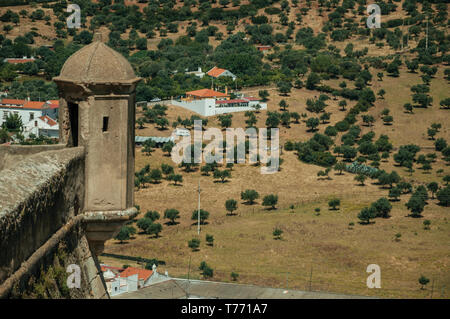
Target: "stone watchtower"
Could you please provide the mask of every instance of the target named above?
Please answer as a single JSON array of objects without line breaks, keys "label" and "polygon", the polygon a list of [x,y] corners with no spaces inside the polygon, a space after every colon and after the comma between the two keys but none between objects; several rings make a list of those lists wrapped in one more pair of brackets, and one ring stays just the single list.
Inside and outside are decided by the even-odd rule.
[{"label": "stone watchtower", "polygon": [[[45,298],[108,298],[108,293],[101,272],[97,257],[103,250],[104,242],[114,237],[122,225],[138,213],[134,205],[134,158],[135,94],[136,85],[140,81],[125,58],[101,42],[100,36],[96,35],[93,43],[74,53],[65,63],[59,76],[54,79],[59,89],[60,101],[59,119],[60,125],[60,143],[55,145],[24,146],[20,145],[0,145],[0,298]],[[60,274],[67,273],[67,269],[79,269],[80,286],[75,289],[64,289],[65,279]],[[52,288],[40,289],[42,281]]]},{"label": "stone watchtower", "polygon": [[[107,225],[99,220],[111,215],[118,217],[130,214],[134,207],[134,161],[135,93],[136,85],[142,79],[137,77],[128,61],[120,54],[101,42],[101,34],[97,33],[94,37],[94,41],[72,55],[65,63],[59,76],[53,79],[59,88],[60,98],[59,120],[60,124],[60,142],[70,147],[83,146],[85,150],[85,187],[83,209],[86,215],[100,221],[88,224],[88,239],[91,246],[97,246],[98,250],[103,249],[103,242],[111,237],[111,221]],[[116,226],[121,227],[119,222]]]}]

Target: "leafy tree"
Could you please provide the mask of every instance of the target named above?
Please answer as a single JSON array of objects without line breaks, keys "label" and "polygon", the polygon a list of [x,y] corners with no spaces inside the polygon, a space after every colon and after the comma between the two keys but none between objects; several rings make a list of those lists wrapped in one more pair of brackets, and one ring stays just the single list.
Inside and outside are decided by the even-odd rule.
[{"label": "leafy tree", "polygon": [[277,228],[275,228],[273,232],[274,239],[279,240],[280,240],[283,232],[281,229]]},{"label": "leafy tree", "polygon": [[357,154],[357,150],[354,148],[347,145],[344,145],[342,148],[342,152],[343,156],[346,161],[350,161],[354,158],[355,158]]},{"label": "leafy tree", "polygon": [[387,65],[386,71],[387,71],[389,76],[396,77],[400,76],[399,75],[398,65],[395,63],[393,62]]},{"label": "leafy tree", "polygon": [[160,169],[152,169],[149,174],[150,181],[153,183],[159,183],[162,178],[162,173]]},{"label": "leafy tree", "polygon": [[145,215],[145,218],[147,218],[151,220],[153,223],[156,219],[157,221],[160,217],[160,214],[156,211],[147,211]]},{"label": "leafy tree", "polygon": [[335,210],[340,209],[335,207],[340,206],[340,199],[333,199],[329,201],[328,204],[330,208],[330,209]]},{"label": "leafy tree", "polygon": [[130,229],[126,226],[121,227],[121,228],[119,232],[115,237],[115,239],[120,241],[121,244],[125,241],[130,239],[131,238]]},{"label": "leafy tree", "polygon": [[[200,224],[204,224],[204,223],[209,217],[209,212],[206,211],[202,209],[200,209]],[[192,215],[191,219],[195,221],[199,220],[198,219],[198,210],[194,210],[192,214]]]},{"label": "leafy tree", "polygon": [[225,207],[227,211],[228,211],[230,215],[233,215],[233,211],[237,210],[237,201],[233,199],[230,199],[225,202]]},{"label": "leafy tree", "polygon": [[265,206],[270,206],[270,209],[276,209],[276,205],[278,201],[278,196],[273,194],[269,194],[271,195],[268,195],[263,198],[263,202],[262,205]]},{"label": "leafy tree", "polygon": [[427,133],[431,140],[435,140],[434,136],[437,134],[437,130],[433,128],[428,128]]},{"label": "leafy tree", "polygon": [[316,131],[316,129],[319,124],[320,123],[318,118],[309,118],[306,122],[306,126],[311,129],[309,130],[312,132]]},{"label": "leafy tree", "polygon": [[413,101],[419,105],[419,107],[426,108],[432,104],[433,100],[433,98],[427,94],[423,93],[414,93],[412,97]]},{"label": "leafy tree", "polygon": [[216,169],[213,175],[215,179],[220,179],[223,184],[225,182],[227,178],[231,178],[231,171],[227,169],[223,170]]},{"label": "leafy tree", "polygon": [[420,195],[413,194],[407,203],[405,204],[407,208],[411,211],[411,216],[414,217],[421,217],[421,213],[422,213],[425,206],[425,202],[424,199],[419,196]]},{"label": "leafy tree", "polygon": [[392,206],[388,199],[387,199],[383,197],[379,199],[376,202],[372,203],[371,207],[375,210],[376,214],[376,217],[389,218],[390,216],[389,214],[392,208]]},{"label": "leafy tree", "polygon": [[159,236],[159,234],[162,230],[162,225],[159,223],[153,223],[146,229],[146,233],[150,235],[154,235],[155,238],[158,238]]},{"label": "leafy tree", "polygon": [[287,102],[283,99],[279,102],[280,109],[281,108],[284,110],[282,111],[286,111],[286,109],[288,106]]},{"label": "leafy tree", "polygon": [[269,96],[269,92],[266,90],[260,90],[258,93],[262,100],[262,102],[266,102],[267,101]]},{"label": "leafy tree", "polygon": [[280,115],[278,112],[268,112],[268,116],[265,123],[268,128],[277,128],[281,120]]},{"label": "leafy tree", "polygon": [[23,126],[21,117],[17,114],[9,114],[2,125],[3,128],[10,132],[15,132],[15,133],[19,132],[23,130]]},{"label": "leafy tree", "polygon": [[375,208],[371,206],[372,207],[366,207],[362,209],[358,215],[358,217],[361,221],[361,223],[366,224],[370,224],[370,219],[372,219],[376,217],[376,212]]},{"label": "leafy tree", "polygon": [[440,101],[440,106],[445,109],[449,109],[450,107],[450,98],[446,98]]},{"label": "leafy tree", "polygon": [[317,73],[311,72],[307,79],[305,87],[310,90],[315,90],[317,85],[320,84],[320,77]]},{"label": "leafy tree", "polygon": [[206,264],[206,262],[202,262],[200,267],[199,267],[202,271],[201,275],[202,274],[205,279],[214,277],[213,276],[213,269]]},{"label": "leafy tree", "polygon": [[279,81],[277,84],[278,89],[281,94],[283,95],[287,95],[291,92],[292,84],[290,82],[286,81]]},{"label": "leafy tree", "polygon": [[239,274],[234,272],[231,272],[230,276],[231,276],[232,281],[237,281],[237,280],[239,276]]},{"label": "leafy tree", "polygon": [[188,242],[188,247],[192,249],[192,251],[197,251],[199,249],[200,243],[200,239],[194,238],[189,241]]},{"label": "leafy tree", "polygon": [[161,170],[164,175],[168,175],[173,174],[174,170],[173,166],[172,166],[168,164],[163,163],[162,165],[161,163]]},{"label": "leafy tree", "polygon": [[373,116],[371,115],[363,115],[362,118],[364,123],[368,125],[366,126],[372,126],[375,120]]},{"label": "leafy tree", "polygon": [[138,228],[139,228],[144,232],[146,232],[147,228],[153,223],[153,220],[149,218],[142,218],[138,220],[136,224]]},{"label": "leafy tree", "polygon": [[450,206],[450,186],[446,186],[438,191],[436,194],[436,198],[438,199],[440,205],[446,206],[446,207]]},{"label": "leafy tree", "polygon": [[207,245],[212,246],[214,245],[214,239],[213,235],[207,234],[206,235],[205,239],[207,243]]},{"label": "leafy tree", "polygon": [[432,194],[432,198],[434,198],[434,194],[438,191],[439,187],[438,183],[435,182],[431,182],[427,184],[427,188]]},{"label": "leafy tree", "polygon": [[324,132],[327,136],[336,136],[338,133],[337,129],[333,126],[327,126]]},{"label": "leafy tree", "polygon": [[179,211],[175,209],[166,209],[164,213],[164,218],[169,219],[171,225],[175,225],[176,224],[175,219],[179,219],[180,217]]},{"label": "leafy tree", "polygon": [[219,114],[218,119],[222,128],[227,128],[231,126],[232,124],[232,114],[227,114],[225,115],[220,115]]},{"label": "leafy tree", "polygon": [[412,114],[413,112],[413,107],[411,103],[408,103],[404,104],[404,109],[408,112]]},{"label": "leafy tree", "polygon": [[397,201],[399,196],[401,195],[401,191],[400,188],[396,187],[394,187],[389,190],[389,192],[388,197],[393,199],[393,200]]},{"label": "leafy tree", "polygon": [[346,169],[346,165],[345,163],[341,161],[341,162],[336,163],[334,167],[334,170],[338,171],[340,176],[341,174],[342,176],[342,171]]},{"label": "leafy tree", "polygon": [[362,184],[359,185],[363,186],[365,185],[364,182],[365,181],[367,177],[366,176],[362,174],[358,174],[354,179]]},{"label": "leafy tree", "polygon": [[419,279],[418,280],[418,281],[421,286],[421,290],[424,290],[426,285],[428,284],[430,280],[423,275],[421,275]]},{"label": "leafy tree", "polygon": [[8,142],[10,139],[9,135],[7,130],[3,128],[0,128],[0,144],[2,144]]},{"label": "leafy tree", "polygon": [[177,183],[181,183],[183,182],[183,178],[181,174],[170,174],[167,179],[174,182],[174,185],[177,185]]},{"label": "leafy tree", "polygon": [[146,153],[147,156],[149,156],[151,152],[155,151],[154,150],[154,147],[156,147],[156,143],[152,140],[148,139],[150,140],[146,140],[143,144],[142,152]]},{"label": "leafy tree", "polygon": [[259,197],[259,193],[257,191],[249,189],[245,190],[246,191],[241,192],[241,199],[246,201],[246,202],[250,204],[254,204],[256,199],[260,198]]},{"label": "leafy tree", "polygon": [[6,34],[10,34],[8,33],[14,28],[10,25],[4,25],[3,27],[3,31],[7,32],[6,33]]},{"label": "leafy tree", "polygon": [[385,125],[391,125],[393,121],[393,116],[389,115],[387,115],[383,117],[384,126]]},{"label": "leafy tree", "polygon": [[339,107],[340,107],[342,111],[345,111],[347,104],[348,103],[344,100],[340,100],[342,101],[339,101]]}]

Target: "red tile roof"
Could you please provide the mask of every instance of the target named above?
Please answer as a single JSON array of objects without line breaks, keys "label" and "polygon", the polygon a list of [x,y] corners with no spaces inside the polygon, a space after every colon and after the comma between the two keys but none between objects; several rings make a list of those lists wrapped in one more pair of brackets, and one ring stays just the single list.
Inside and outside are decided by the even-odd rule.
[{"label": "red tile roof", "polygon": [[228,97],[228,95],[224,93],[216,91],[209,89],[200,89],[202,90],[198,90],[186,92],[186,95],[190,95],[193,96],[206,98],[211,97]]},{"label": "red tile roof", "polygon": [[29,62],[33,62],[36,60],[34,59],[6,59],[7,64],[8,63],[15,64],[27,63]]},{"label": "red tile roof", "polygon": [[8,104],[19,105],[23,105],[27,102],[26,100],[12,99],[2,99],[0,103],[1,104]]},{"label": "red tile roof", "polygon": [[57,125],[57,122],[52,119],[49,117],[45,115],[45,116],[38,117],[41,119],[41,120],[47,123],[51,126]]},{"label": "red tile roof", "polygon": [[221,75],[222,73],[226,71],[226,70],[221,68],[215,67],[214,67],[209,71],[207,73],[208,75],[213,77],[217,77]]},{"label": "red tile roof", "polygon": [[23,106],[24,109],[42,109],[46,102],[32,101],[27,101]]},{"label": "red tile roof", "polygon": [[110,266],[101,265],[101,271],[104,272],[109,269],[110,270],[116,270],[120,272],[124,270],[123,268]]},{"label": "red tile roof", "polygon": [[128,277],[133,275],[138,274],[138,279],[141,280],[141,279],[145,281],[146,280],[152,275],[153,271],[149,270],[131,267],[127,267],[124,271],[121,272],[120,277]]}]

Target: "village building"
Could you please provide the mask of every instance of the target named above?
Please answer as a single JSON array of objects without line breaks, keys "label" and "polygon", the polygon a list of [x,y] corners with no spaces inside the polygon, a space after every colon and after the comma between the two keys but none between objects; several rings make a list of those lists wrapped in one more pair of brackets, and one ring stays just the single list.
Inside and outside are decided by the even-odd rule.
[{"label": "village building", "polygon": [[30,58],[23,56],[25,57],[19,58],[5,58],[3,61],[3,62],[13,64],[22,64],[26,63],[33,62],[36,60],[34,57],[30,57]]},{"label": "village building", "polygon": [[158,273],[156,265],[153,265],[152,270],[143,269],[134,267],[130,267],[124,268],[112,267],[105,265],[101,265],[101,268],[108,292],[112,297],[124,293],[133,292],[145,287],[171,279],[166,271],[164,275]]},{"label": "village building", "polygon": [[57,121],[58,117],[59,101],[57,100],[52,100],[44,102],[42,101],[33,101],[18,99],[11,99],[3,98],[0,102],[0,126],[5,122],[7,117],[11,115],[17,114],[21,118],[23,125],[27,125],[30,122],[32,122],[41,117],[46,116],[50,118],[54,121]]},{"label": "village building", "polygon": [[171,105],[179,106],[197,113],[203,116],[212,116],[222,114],[235,112],[250,111],[258,109],[262,110],[267,109],[267,104],[261,102],[259,98],[251,97],[246,97],[242,95],[234,99],[230,99],[227,89],[223,92],[215,91],[211,89],[203,89],[199,90],[186,92],[185,97],[180,99],[171,101]]},{"label": "village building", "polygon": [[270,50],[272,47],[269,45],[259,45],[255,47],[259,50],[257,51],[263,51]]},{"label": "village building", "polygon": [[30,138],[32,133],[36,137],[43,137],[41,136],[52,138],[59,138],[59,126],[57,122],[48,116],[44,115],[28,122],[27,124],[23,125],[23,134],[25,138]]},{"label": "village building", "polygon": [[227,76],[231,77],[233,80],[234,81],[236,80],[237,76],[232,73],[228,70],[220,68],[219,68],[215,66],[207,72],[207,75],[211,77],[216,78]]},{"label": "village building", "polygon": [[43,115],[48,116],[54,120],[58,121],[59,112],[58,114],[59,106],[59,100],[48,100],[44,106],[43,111]]},{"label": "village building", "polygon": [[184,73],[189,75],[191,74],[196,76],[200,78],[203,78],[205,76],[205,72],[203,72],[201,67],[197,67],[199,68],[195,71],[187,71]]}]

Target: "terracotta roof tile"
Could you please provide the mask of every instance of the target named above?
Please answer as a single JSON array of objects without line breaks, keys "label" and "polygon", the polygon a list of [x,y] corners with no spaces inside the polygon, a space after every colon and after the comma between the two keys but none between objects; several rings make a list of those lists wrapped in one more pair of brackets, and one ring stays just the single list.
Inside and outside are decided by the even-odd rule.
[{"label": "terracotta roof tile", "polygon": [[138,279],[141,280],[141,279],[145,281],[146,280],[152,275],[153,271],[149,270],[131,267],[127,267],[124,271],[121,272],[120,277],[124,277],[122,278],[128,277],[133,275],[138,274]]},{"label": "terracotta roof tile", "polygon": [[24,63],[33,62],[36,60],[34,59],[6,59],[7,64],[8,63],[15,64],[20,64]]},{"label": "terracotta roof tile", "polygon": [[50,125],[51,126],[57,125],[58,123],[49,117],[47,116],[40,116],[42,117],[38,117],[43,121],[44,121]]},{"label": "terracotta roof tile", "polygon": [[23,106],[24,109],[42,109],[46,102],[32,101],[27,101]]},{"label": "terracotta roof tile", "polygon": [[12,99],[2,99],[0,104],[10,104],[19,105],[23,105],[27,102],[26,100]]},{"label": "terracotta roof tile", "polygon": [[209,89],[200,89],[202,90],[198,90],[186,92],[186,95],[190,95],[200,97],[206,98],[209,97],[227,97],[228,95],[224,93],[216,91]]},{"label": "terracotta roof tile", "polygon": [[209,71],[207,73],[209,76],[216,77],[220,76],[222,73],[226,71],[226,70],[221,68],[215,67],[213,68]]}]

